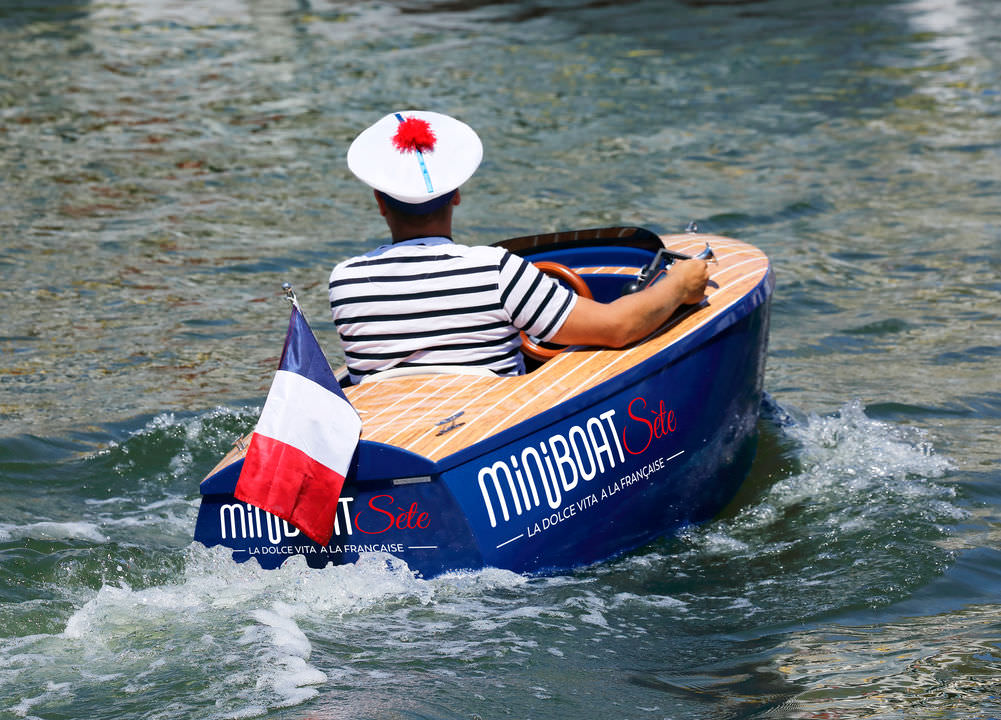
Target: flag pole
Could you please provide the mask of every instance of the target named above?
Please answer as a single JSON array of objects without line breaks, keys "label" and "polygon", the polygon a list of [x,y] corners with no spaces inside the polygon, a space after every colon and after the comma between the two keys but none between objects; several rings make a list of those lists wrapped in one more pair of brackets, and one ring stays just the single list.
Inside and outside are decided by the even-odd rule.
[{"label": "flag pole", "polygon": [[291,306],[302,311],[298,303],[296,295],[292,285],[285,281],[282,285],[282,289],[284,292],[286,298],[289,302]]}]

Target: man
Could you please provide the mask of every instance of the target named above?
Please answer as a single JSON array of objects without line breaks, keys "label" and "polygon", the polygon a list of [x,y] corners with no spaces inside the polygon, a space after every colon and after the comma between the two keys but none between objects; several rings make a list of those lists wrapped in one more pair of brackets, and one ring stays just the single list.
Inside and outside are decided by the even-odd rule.
[{"label": "man", "polygon": [[355,138],[346,156],[350,170],[374,190],[377,205],[390,230],[393,243],[336,265],[330,277],[329,292],[332,314],[342,341],[351,380],[357,384],[367,375],[397,367],[457,365],[486,368],[502,376],[525,372],[520,349],[520,330],[542,341],[560,344],[621,347],[652,334],[681,304],[701,302],[709,275],[703,260],[676,261],[665,279],[648,288],[606,304],[578,296],[519,257],[497,247],[458,245],[451,240],[453,211],[461,202],[459,187],[474,173],[482,158],[482,143],[471,127],[449,116],[420,110],[389,114]]}]

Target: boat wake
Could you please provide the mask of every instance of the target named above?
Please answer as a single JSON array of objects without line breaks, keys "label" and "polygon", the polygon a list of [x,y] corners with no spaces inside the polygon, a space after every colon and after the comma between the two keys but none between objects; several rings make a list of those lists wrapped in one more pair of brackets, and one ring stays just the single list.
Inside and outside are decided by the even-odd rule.
[{"label": "boat wake", "polygon": [[[788,411],[771,402],[762,422],[762,445],[774,445],[778,456],[759,458],[738,500],[720,519],[701,527],[692,527],[683,535],[678,557],[684,560],[680,572],[712,579],[722,574],[732,577],[733,594],[703,607],[711,616],[723,601],[740,610],[739,617],[766,616],[784,607],[787,621],[800,621],[854,608],[880,608],[903,598],[946,568],[953,556],[948,543],[952,527],[968,516],[954,486],[945,479],[955,466],[950,458],[937,454],[927,431],[870,418],[859,401],[849,402],[829,417]],[[900,567],[911,567],[911,573],[902,575]]]}]

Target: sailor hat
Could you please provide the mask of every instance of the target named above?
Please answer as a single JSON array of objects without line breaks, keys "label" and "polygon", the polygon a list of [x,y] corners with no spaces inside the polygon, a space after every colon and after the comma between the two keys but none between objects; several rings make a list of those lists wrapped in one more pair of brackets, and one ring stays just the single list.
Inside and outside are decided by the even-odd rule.
[{"label": "sailor hat", "polygon": [[389,114],[361,133],[348,148],[347,161],[349,168],[361,181],[393,199],[422,211],[428,211],[448,200],[454,191],[474,173],[482,159],[482,143],[474,130],[464,123],[449,116],[429,111],[409,110]]}]

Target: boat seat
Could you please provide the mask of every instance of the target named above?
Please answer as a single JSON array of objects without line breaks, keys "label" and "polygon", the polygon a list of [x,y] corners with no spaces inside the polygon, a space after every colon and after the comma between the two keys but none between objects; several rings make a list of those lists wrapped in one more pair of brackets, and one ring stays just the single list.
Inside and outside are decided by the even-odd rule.
[{"label": "boat seat", "polygon": [[496,373],[489,369],[484,367],[456,365],[437,365],[435,366],[404,367],[394,368],[369,375],[360,380],[362,384],[378,381],[417,375],[427,375],[446,374],[497,377]]}]

